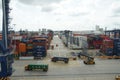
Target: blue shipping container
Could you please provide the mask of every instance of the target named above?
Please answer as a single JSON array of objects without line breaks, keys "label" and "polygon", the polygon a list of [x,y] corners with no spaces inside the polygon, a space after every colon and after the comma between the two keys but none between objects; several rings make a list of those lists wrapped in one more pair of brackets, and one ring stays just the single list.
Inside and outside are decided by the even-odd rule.
[{"label": "blue shipping container", "polygon": [[46,57],[46,52],[44,51],[40,51],[42,52],[34,52],[34,56],[39,56],[40,55],[44,57]]},{"label": "blue shipping container", "polygon": [[120,56],[120,39],[114,39],[114,55]]},{"label": "blue shipping container", "polygon": [[113,56],[113,48],[109,48],[108,49],[107,48],[105,52],[107,56]]}]

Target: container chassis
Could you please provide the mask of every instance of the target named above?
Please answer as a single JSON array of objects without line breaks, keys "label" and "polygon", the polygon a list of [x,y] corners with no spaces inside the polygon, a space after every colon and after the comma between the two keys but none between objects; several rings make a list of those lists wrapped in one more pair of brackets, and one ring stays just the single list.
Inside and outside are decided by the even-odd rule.
[{"label": "container chassis", "polygon": [[50,60],[53,62],[60,61],[64,61],[64,63],[68,63],[69,62],[69,58],[63,57],[54,57]]}]

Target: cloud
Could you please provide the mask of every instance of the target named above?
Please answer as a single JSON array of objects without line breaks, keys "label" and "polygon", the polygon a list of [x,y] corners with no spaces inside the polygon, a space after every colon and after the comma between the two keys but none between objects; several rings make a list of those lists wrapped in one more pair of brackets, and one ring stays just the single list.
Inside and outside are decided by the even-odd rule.
[{"label": "cloud", "polygon": [[[46,25],[46,27],[53,26],[49,28],[56,29],[63,29],[68,28],[65,26],[69,26],[70,29],[74,29],[73,28],[77,30],[81,30],[82,29],[78,26],[84,26],[84,29],[89,29],[90,27],[91,26],[95,26],[93,25],[99,24],[102,26],[110,25],[116,22],[120,21],[120,17],[119,19],[120,13],[120,0],[11,0],[12,2],[10,3],[13,9],[11,12],[11,17],[12,15],[13,19],[12,23],[15,23],[17,28],[15,29],[24,28],[25,28],[24,26],[29,26],[27,27],[25,27],[33,31],[33,28],[35,28],[37,31],[38,27],[34,27],[32,26],[41,26]],[[23,19],[24,15],[26,17]],[[94,28],[91,27],[93,30]],[[77,26],[79,27],[74,27]],[[40,28],[42,27],[39,27]]]},{"label": "cloud", "polygon": [[41,9],[42,12],[52,12],[55,8],[56,7],[50,6],[43,6]]},{"label": "cloud", "polygon": [[110,17],[120,17],[120,0],[115,0],[112,4],[111,6],[112,14]]},{"label": "cloud", "polygon": [[24,4],[31,5],[37,5],[35,6],[42,5],[48,5],[54,3],[58,3],[62,1],[63,0],[20,0],[18,1]]},{"label": "cloud", "polygon": [[120,17],[120,7],[116,8],[118,9],[113,10],[113,15],[110,17]]},{"label": "cloud", "polygon": [[72,16],[74,17],[77,16],[75,17],[80,16],[84,16],[90,14],[87,12],[83,12],[79,13],[81,12],[75,12],[77,13],[72,13],[68,16]]},{"label": "cloud", "polygon": [[116,25],[114,26],[120,26],[120,23],[116,22],[112,24]]},{"label": "cloud", "polygon": [[115,14],[111,16],[109,17],[120,17],[120,14]]},{"label": "cloud", "polygon": [[57,8],[56,4],[57,6],[59,3],[63,1],[64,0],[19,0],[19,2],[21,2],[23,4],[33,6],[40,6],[41,7],[41,11],[44,12],[50,12]]},{"label": "cloud", "polygon": [[114,13],[120,14],[120,7],[118,7],[118,8],[114,10]]}]

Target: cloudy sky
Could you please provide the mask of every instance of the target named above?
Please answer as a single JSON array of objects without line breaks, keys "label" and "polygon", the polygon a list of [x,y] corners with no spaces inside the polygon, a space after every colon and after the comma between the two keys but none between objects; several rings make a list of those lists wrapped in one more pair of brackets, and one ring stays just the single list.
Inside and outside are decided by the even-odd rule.
[{"label": "cloudy sky", "polygon": [[[23,29],[34,30],[34,31],[39,29],[44,28],[55,30],[66,30],[64,29],[71,30],[93,30],[95,29],[95,25],[101,25],[99,26],[103,28],[107,27],[107,29],[111,29],[118,28],[120,27],[120,0],[11,0],[10,5],[10,6],[12,9],[10,15],[13,19],[11,23],[11,25],[16,24],[14,28],[16,30],[20,30],[21,28]],[[1,10],[0,11],[0,25],[2,22],[2,10]],[[1,3],[0,1],[0,9],[1,9]]]}]

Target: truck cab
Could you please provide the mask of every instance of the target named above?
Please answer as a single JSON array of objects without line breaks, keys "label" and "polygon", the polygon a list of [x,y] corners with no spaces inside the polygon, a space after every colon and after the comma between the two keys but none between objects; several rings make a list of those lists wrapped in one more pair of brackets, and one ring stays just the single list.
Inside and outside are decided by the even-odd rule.
[{"label": "truck cab", "polygon": [[84,60],[84,64],[95,64],[94,58],[90,57],[88,57]]}]

